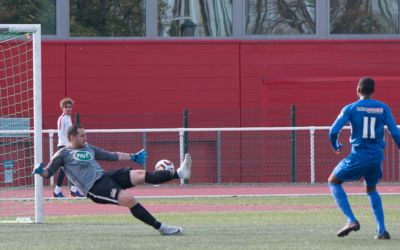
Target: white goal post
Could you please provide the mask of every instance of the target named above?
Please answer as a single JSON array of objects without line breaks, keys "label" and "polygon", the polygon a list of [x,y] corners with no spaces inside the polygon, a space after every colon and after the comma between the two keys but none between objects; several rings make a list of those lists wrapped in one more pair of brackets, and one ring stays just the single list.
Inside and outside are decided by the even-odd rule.
[{"label": "white goal post", "polygon": [[[3,193],[9,194],[13,190],[32,189],[31,181],[34,177],[34,205],[30,203],[22,209],[19,204],[0,204],[0,220],[4,217],[10,219],[14,218],[18,221],[26,222],[23,218],[31,217],[33,212],[35,223],[43,223],[43,179],[39,176],[31,177],[30,173],[35,165],[42,162],[42,95],[41,54],[41,24],[0,24],[0,99],[0,155],[3,159],[1,171],[4,176],[0,181],[0,199]],[[6,216],[2,215],[3,211],[7,212]]]}]

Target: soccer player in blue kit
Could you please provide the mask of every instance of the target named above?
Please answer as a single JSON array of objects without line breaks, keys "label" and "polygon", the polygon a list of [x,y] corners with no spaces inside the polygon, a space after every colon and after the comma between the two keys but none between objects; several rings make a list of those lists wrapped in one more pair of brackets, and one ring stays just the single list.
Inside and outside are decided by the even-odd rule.
[{"label": "soccer player in blue kit", "polygon": [[342,229],[338,231],[337,236],[342,237],[346,236],[352,231],[358,231],[360,228],[360,224],[353,213],[345,192],[342,186],[342,182],[358,180],[364,177],[367,193],[377,225],[377,234],[374,239],[390,239],[390,236],[385,227],[384,214],[381,198],[376,188],[377,183],[382,176],[382,162],[384,158],[384,149],[385,145],[384,136],[384,126],[386,125],[398,147],[400,148],[400,132],[396,125],[394,118],[390,109],[386,104],[371,98],[375,88],[375,81],[369,77],[364,77],[359,80],[357,88],[357,92],[359,100],[344,107],[336,119],[331,128],[329,134],[333,149],[337,154],[341,152],[342,146],[338,140],[338,136],[341,129],[349,122],[352,130],[350,140],[352,146],[351,153],[341,161],[335,168],[329,177],[328,181],[331,192],[338,206],[347,218],[348,222]]}]

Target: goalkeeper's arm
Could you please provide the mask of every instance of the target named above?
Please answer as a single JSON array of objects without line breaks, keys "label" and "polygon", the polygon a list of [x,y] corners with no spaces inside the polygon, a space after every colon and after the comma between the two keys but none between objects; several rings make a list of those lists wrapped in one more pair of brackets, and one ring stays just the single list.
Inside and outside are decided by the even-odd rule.
[{"label": "goalkeeper's arm", "polygon": [[138,152],[129,154],[127,153],[117,152],[119,161],[120,160],[130,160],[135,162],[138,164],[144,166],[142,165],[146,164],[148,155],[147,156],[147,151],[144,149],[143,149]]},{"label": "goalkeeper's arm", "polygon": [[124,161],[129,160],[133,161],[142,166],[146,164],[147,158],[147,152],[144,148],[138,152],[134,153],[114,152],[110,152],[94,146],[90,145],[94,151],[95,153],[95,159],[97,160],[110,161]]},{"label": "goalkeeper's arm", "polygon": [[43,168],[42,166],[39,167],[34,170],[35,175],[36,174],[39,174],[41,177],[46,178],[50,177],[49,174],[49,172],[47,168]]},{"label": "goalkeeper's arm", "polygon": [[49,173],[47,169],[44,169],[42,174],[39,174],[44,178],[49,178],[49,176],[50,178]]},{"label": "goalkeeper's arm", "polygon": [[32,175],[35,174],[37,174],[43,177],[44,178],[48,178],[54,175],[54,174],[63,164],[62,157],[59,157],[59,155],[56,155],[44,169],[43,164],[44,163],[39,163],[35,168],[32,173]]},{"label": "goalkeeper's arm", "polygon": [[37,174],[44,178],[48,178],[52,176],[53,174],[53,173],[51,170],[50,172],[48,167],[44,168],[43,167],[43,163],[41,163],[33,170],[32,175]]},{"label": "goalkeeper's arm", "polygon": [[44,169],[43,167],[43,163],[39,163],[34,169],[35,170],[33,170],[31,175],[37,174],[45,178],[47,178],[49,174],[47,169]]}]

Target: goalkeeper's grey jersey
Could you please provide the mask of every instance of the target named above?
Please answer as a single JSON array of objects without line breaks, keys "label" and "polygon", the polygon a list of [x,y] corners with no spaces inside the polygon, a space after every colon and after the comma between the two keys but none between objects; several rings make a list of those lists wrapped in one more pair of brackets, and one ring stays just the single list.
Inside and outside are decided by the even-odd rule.
[{"label": "goalkeeper's grey jersey", "polygon": [[53,175],[60,167],[62,167],[69,180],[76,186],[86,195],[95,182],[97,180],[103,176],[104,171],[96,160],[111,161],[118,161],[118,154],[115,152],[109,152],[91,145],[87,144],[82,148],[76,149],[69,146],[63,148],[57,151],[47,166],[49,173],[49,177]]}]

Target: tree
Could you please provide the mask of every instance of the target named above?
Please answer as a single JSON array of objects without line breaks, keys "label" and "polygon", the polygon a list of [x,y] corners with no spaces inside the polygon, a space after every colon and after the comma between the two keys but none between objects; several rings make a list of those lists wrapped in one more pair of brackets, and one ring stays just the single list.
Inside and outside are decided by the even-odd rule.
[{"label": "tree", "polygon": [[105,37],[126,36],[145,36],[145,19],[144,0],[70,0],[70,33],[74,36],[101,36]]},{"label": "tree", "polygon": [[330,10],[331,24],[331,34],[368,34],[373,33],[377,34],[382,33],[397,33],[398,25],[397,19],[398,17],[398,1],[388,0],[370,1],[372,0],[331,0]]},{"label": "tree", "polygon": [[2,0],[0,3],[0,23],[11,24],[36,24],[38,23],[42,25],[42,34],[56,34],[56,0],[38,0],[34,1],[18,0]]}]

